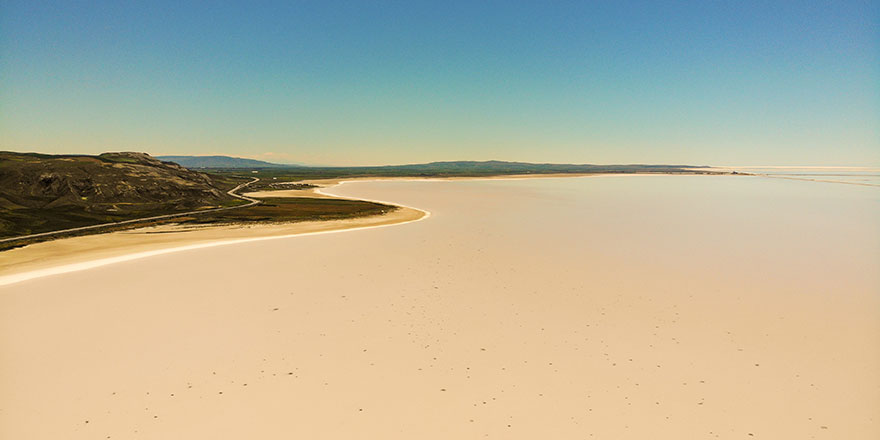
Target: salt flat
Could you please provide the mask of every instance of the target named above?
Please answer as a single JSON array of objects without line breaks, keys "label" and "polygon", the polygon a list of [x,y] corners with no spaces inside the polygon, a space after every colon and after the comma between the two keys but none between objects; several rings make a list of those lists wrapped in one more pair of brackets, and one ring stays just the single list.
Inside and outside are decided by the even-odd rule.
[{"label": "salt flat", "polygon": [[826,438],[875,439],[880,435],[880,192],[874,187],[738,176],[611,176],[604,177],[436,182],[353,182],[328,190],[338,195],[393,201],[432,212],[427,220],[382,228],[252,242],[172,253],[0,286],[0,438],[56,439],[333,438],[671,438]]}]

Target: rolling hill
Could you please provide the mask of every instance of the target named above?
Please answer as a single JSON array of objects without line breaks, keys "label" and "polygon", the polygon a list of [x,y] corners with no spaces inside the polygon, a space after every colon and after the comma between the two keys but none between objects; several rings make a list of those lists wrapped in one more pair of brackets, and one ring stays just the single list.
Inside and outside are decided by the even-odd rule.
[{"label": "rolling hill", "polygon": [[163,162],[144,153],[105,153],[97,156],[77,155],[48,155],[32,153],[0,152],[0,237],[16,236],[149,216],[238,204],[243,202],[226,194],[239,180],[210,175],[185,168],[175,163]]}]

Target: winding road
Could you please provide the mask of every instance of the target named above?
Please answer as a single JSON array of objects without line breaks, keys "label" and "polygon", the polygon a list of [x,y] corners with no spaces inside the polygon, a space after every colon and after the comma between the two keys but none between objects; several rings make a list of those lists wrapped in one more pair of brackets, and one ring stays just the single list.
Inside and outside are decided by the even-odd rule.
[{"label": "winding road", "polygon": [[15,241],[80,231],[84,231],[113,226],[137,223],[148,221],[167,219],[183,216],[250,207],[261,203],[259,200],[241,195],[235,193],[237,191],[260,180],[259,178],[253,178],[253,180],[239,185],[227,192],[228,195],[243,200],[250,202],[243,205],[216,208],[163,215],[120,221],[67,229],[46,232],[8,238],[0,239],[0,243],[10,242]]}]

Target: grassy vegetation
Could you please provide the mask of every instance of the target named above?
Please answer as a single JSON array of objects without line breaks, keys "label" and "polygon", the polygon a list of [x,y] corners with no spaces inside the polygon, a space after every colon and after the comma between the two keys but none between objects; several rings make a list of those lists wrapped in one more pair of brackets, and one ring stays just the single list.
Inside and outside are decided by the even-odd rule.
[{"label": "grassy vegetation", "polygon": [[204,173],[209,176],[214,184],[225,192],[230,190],[243,183],[250,181],[251,179],[247,177],[229,174]]},{"label": "grassy vegetation", "polygon": [[383,214],[398,209],[393,206],[363,201],[321,198],[261,198],[262,204],[240,209],[201,214],[196,216],[179,218],[177,222],[187,224],[261,223],[295,222],[319,220],[333,220]]},{"label": "grassy vegetation", "polygon": [[[67,206],[48,208],[21,208],[4,212],[1,221],[3,225],[2,235],[11,237],[93,225],[175,213],[180,211],[161,209],[152,209],[148,206],[140,207],[136,210],[128,210],[120,213],[86,211],[77,206]],[[239,200],[236,203],[247,203]]]},{"label": "grassy vegetation", "polygon": [[[189,211],[181,209],[170,209],[162,204],[152,204],[142,203],[135,206],[128,206],[126,210],[115,212],[106,210],[103,206],[96,205],[94,210],[86,210],[79,206],[68,205],[56,207],[30,208],[19,208],[11,210],[4,210],[0,219],[0,237],[11,237],[102,224],[177,213]],[[239,206],[249,203],[241,199],[229,198],[207,208]],[[114,205],[119,206],[126,204],[120,203]]]},{"label": "grassy vegetation", "polygon": [[[169,224],[213,225],[236,224],[260,224],[294,222],[335,220],[383,214],[398,209],[394,206],[369,202],[352,200],[315,198],[266,198],[258,205],[240,209],[216,212],[208,212],[201,214],[158,220],[139,222],[123,225],[112,225],[93,230],[67,233],[10,242],[0,243],[0,251],[14,248],[49,240],[117,231]],[[159,215],[154,212],[147,212],[142,216]],[[115,218],[107,221],[127,220],[125,218]]]},{"label": "grassy vegetation", "polygon": [[245,192],[267,191],[282,190],[302,190],[316,188],[319,186],[317,185],[298,183],[292,183],[283,179],[279,180],[262,180],[249,184]]}]

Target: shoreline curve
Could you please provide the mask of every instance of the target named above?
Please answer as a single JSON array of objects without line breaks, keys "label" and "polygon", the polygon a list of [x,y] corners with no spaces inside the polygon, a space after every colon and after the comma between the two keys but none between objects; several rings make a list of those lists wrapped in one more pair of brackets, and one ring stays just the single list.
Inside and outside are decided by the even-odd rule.
[{"label": "shoreline curve", "polygon": [[[380,203],[421,213],[418,217],[383,223],[360,225],[356,224],[368,219],[379,220],[394,215],[390,213],[377,216],[359,217],[351,219],[289,223],[285,224],[287,228],[298,225],[322,226],[330,226],[329,229],[296,232],[277,235],[264,235],[240,238],[211,240],[199,243],[178,246],[162,247],[162,248],[76,262],[49,266],[48,267],[0,275],[0,286],[4,286],[48,276],[80,271],[159,255],[213,247],[252,242],[362,230],[401,225],[421,221],[430,217],[431,213],[426,210],[393,202],[373,199],[351,198],[325,192],[319,188],[313,191],[327,197]],[[358,180],[356,181],[339,181],[328,188],[333,188],[350,182],[367,182],[372,180]],[[73,241],[78,238],[107,236],[104,233],[90,236],[68,238]],[[271,225],[247,225],[254,228],[271,228]],[[54,240],[48,242],[38,243],[32,246],[56,243],[62,240]],[[217,226],[204,229],[217,231],[225,226]]]}]

